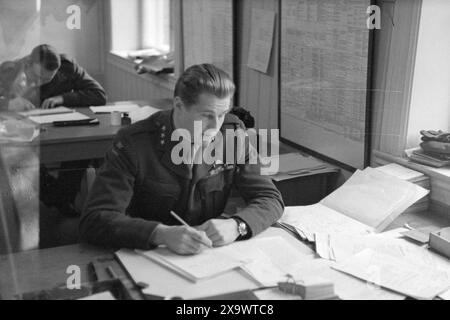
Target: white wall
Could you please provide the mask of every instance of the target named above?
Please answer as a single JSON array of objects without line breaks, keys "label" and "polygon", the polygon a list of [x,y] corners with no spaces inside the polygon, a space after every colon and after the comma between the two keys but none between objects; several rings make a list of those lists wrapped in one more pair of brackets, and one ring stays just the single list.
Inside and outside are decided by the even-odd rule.
[{"label": "white wall", "polygon": [[420,24],[418,44],[413,84],[410,114],[408,128],[407,148],[414,147],[420,143],[420,136],[419,131],[423,129],[430,129],[435,130],[440,129],[446,131],[450,130],[450,0],[423,0],[422,12]]}]

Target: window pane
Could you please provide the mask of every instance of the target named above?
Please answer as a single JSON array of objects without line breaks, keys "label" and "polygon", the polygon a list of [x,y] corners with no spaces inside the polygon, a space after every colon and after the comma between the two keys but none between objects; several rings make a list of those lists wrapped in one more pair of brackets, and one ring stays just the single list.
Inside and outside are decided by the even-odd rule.
[{"label": "window pane", "polygon": [[170,51],[170,0],[142,0],[142,44],[143,48],[155,48],[166,52]]},{"label": "window pane", "polygon": [[139,0],[111,0],[111,17],[112,37],[111,42],[112,50],[120,51],[125,50],[133,50],[140,49],[139,32],[139,21],[138,17],[139,7]]}]

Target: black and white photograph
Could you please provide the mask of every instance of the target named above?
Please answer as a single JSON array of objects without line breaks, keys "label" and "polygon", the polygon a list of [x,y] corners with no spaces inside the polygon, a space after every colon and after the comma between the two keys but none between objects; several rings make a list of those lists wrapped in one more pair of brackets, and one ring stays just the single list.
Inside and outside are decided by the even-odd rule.
[{"label": "black and white photograph", "polygon": [[309,304],[305,300],[450,300],[450,0],[0,0],[0,300],[146,300],[159,317],[230,318],[237,317],[285,318]]}]

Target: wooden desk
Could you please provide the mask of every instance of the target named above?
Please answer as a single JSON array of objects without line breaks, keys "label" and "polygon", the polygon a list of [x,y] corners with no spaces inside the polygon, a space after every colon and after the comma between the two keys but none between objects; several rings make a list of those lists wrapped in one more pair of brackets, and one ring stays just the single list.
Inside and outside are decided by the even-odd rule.
[{"label": "wooden desk", "polygon": [[[112,253],[112,250],[104,249],[82,244],[73,245],[41,250],[30,251],[0,256],[0,294],[2,299],[15,299],[15,295],[23,293],[45,290],[60,286],[65,284],[69,275],[65,273],[69,265],[76,265],[80,267],[81,271],[81,282],[93,281],[88,272],[88,264],[95,259]],[[268,229],[268,236],[281,235],[302,252],[307,253],[312,253],[310,248],[289,235],[283,229],[273,228]],[[152,271],[157,275],[161,273],[163,268],[154,264],[155,270]],[[179,277],[167,270],[168,276]],[[241,279],[240,275],[236,275],[237,279]],[[117,276],[121,277],[120,272]]]},{"label": "wooden desk", "polygon": [[[39,156],[41,164],[44,164],[67,161],[103,158],[110,145],[115,134],[120,130],[121,126],[112,126],[110,120],[111,114],[95,114],[88,108],[79,108],[77,111],[100,120],[100,124],[95,126],[55,127],[51,125],[44,125],[44,131],[31,143],[17,143],[0,146],[2,148],[7,148],[6,152],[9,154],[21,154],[23,149],[33,149]],[[133,102],[143,106],[147,104],[162,109],[168,109],[172,107],[172,103],[171,99],[157,99],[146,102],[142,101]]]},{"label": "wooden desk", "polygon": [[[87,245],[79,244],[75,245],[32,251],[0,256],[0,294],[3,299],[13,299],[16,294],[53,288],[65,284],[68,276],[66,272],[68,265],[78,265],[81,269],[81,274],[82,282],[91,281],[88,274],[88,264],[96,258],[111,254],[112,250],[98,248]],[[437,215],[430,212],[425,213],[405,214],[400,217],[391,225],[389,229],[395,228],[402,225],[407,222],[417,227],[432,225],[441,227],[450,225],[450,218]],[[281,235],[297,248],[306,254],[312,252],[310,247],[288,235],[286,232],[280,229],[272,228],[268,230],[270,235]],[[162,272],[155,270],[157,275]],[[119,277],[126,273],[123,272]]]}]

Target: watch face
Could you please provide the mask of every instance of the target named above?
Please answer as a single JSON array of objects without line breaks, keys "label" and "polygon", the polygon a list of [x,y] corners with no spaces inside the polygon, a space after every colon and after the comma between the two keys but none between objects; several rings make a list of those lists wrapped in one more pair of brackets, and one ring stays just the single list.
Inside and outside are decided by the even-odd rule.
[{"label": "watch face", "polygon": [[245,236],[247,234],[247,230],[246,225],[244,222],[240,222],[238,227],[239,233],[241,236]]}]

